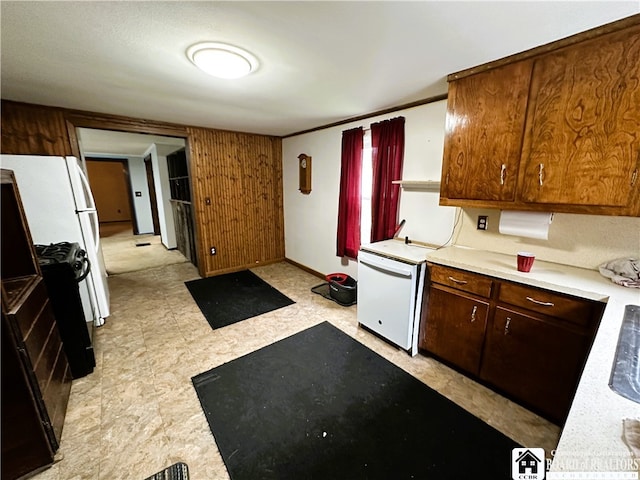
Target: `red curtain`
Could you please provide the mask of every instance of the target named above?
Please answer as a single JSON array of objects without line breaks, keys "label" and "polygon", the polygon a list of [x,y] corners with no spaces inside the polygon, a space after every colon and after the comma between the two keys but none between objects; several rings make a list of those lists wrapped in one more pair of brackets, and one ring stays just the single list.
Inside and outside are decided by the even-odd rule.
[{"label": "red curtain", "polygon": [[361,184],[363,137],[364,132],[361,126],[354,129],[343,131],[342,140],[341,175],[337,235],[337,255],[341,257],[346,256],[356,259],[360,245]]},{"label": "red curtain", "polygon": [[373,168],[372,205],[372,242],[393,238],[397,226],[400,185],[390,183],[394,180],[401,180],[404,150],[404,131],[405,117],[398,117],[393,119],[371,124],[371,131]]}]

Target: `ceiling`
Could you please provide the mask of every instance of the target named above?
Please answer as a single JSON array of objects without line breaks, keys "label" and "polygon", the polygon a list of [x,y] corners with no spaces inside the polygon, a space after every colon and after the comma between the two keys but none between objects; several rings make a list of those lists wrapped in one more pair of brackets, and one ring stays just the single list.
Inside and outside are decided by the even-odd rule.
[{"label": "ceiling", "polygon": [[175,151],[185,146],[185,139],[181,138],[123,132],[84,128],[78,128],[77,131],[81,151],[85,157],[98,156],[123,157],[144,156],[151,145],[155,144],[159,150],[159,154],[166,155]]},{"label": "ceiling", "polygon": [[[275,135],[284,135],[446,93],[446,75],[543,44],[640,12],[639,1],[498,2],[418,1],[339,2],[139,1],[88,2],[54,1],[4,1],[0,2],[1,24],[1,95],[5,99],[198,126]],[[215,79],[196,69],[185,56],[186,48],[199,41],[222,41],[248,49],[260,60],[260,69],[240,80]]]}]

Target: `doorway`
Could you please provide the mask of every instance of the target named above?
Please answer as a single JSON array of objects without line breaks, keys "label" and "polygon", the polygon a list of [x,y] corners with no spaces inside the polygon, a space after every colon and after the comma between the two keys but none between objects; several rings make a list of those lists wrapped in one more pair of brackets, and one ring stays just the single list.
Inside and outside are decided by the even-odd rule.
[{"label": "doorway", "polygon": [[138,235],[137,224],[131,191],[131,183],[127,159],[115,158],[105,158],[85,157],[85,164],[88,176],[100,221],[100,236],[107,236],[122,231],[127,231]]},{"label": "doorway", "polygon": [[175,249],[175,228],[171,208],[166,208],[170,194],[166,171],[166,152],[185,148],[185,138],[169,137],[85,128],[77,128],[81,156],[88,170],[90,183],[96,200],[100,222],[101,241],[108,273],[115,274],[139,270],[162,265],[187,261],[185,257]]}]

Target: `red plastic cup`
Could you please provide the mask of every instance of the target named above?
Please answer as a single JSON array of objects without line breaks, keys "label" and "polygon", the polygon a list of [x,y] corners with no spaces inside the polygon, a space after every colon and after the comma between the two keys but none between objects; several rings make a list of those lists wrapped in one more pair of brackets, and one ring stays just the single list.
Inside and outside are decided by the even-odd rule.
[{"label": "red plastic cup", "polygon": [[517,253],[517,270],[523,272],[530,272],[535,259],[535,254],[530,252],[526,252],[522,251]]}]

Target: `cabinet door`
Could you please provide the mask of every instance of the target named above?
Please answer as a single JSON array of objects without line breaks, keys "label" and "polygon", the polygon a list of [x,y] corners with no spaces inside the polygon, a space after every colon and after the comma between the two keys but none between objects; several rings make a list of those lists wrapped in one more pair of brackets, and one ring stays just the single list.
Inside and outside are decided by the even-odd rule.
[{"label": "cabinet door", "polygon": [[492,324],[488,329],[480,377],[507,393],[531,406],[559,424],[563,423],[571,403],[589,348],[588,337],[575,331],[557,325],[542,317],[536,317],[498,306]]},{"label": "cabinet door", "polygon": [[631,207],[638,194],[640,151],[640,97],[640,25],[578,44],[538,58],[533,67],[526,133],[524,140],[521,173],[520,201],[526,202],[608,207]]},{"label": "cabinet door", "polygon": [[531,60],[526,60],[469,76],[449,83],[448,111],[447,111],[442,183],[442,197],[457,199],[513,201],[517,182],[531,68]]},{"label": "cabinet door", "polygon": [[447,361],[474,375],[478,374],[489,308],[488,302],[463,294],[451,292],[436,285],[432,285],[429,294],[428,308],[421,346],[430,352]]}]

